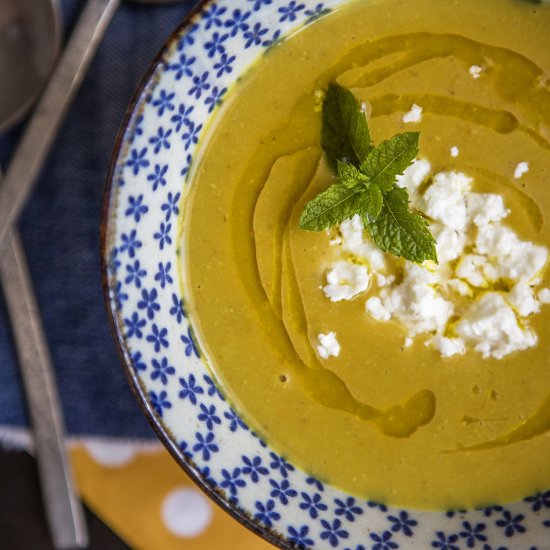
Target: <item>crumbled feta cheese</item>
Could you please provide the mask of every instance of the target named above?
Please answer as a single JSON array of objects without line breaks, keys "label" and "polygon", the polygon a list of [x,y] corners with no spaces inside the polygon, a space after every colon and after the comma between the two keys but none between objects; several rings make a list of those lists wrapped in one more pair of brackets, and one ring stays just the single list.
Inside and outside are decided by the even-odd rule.
[{"label": "crumbled feta cheese", "polygon": [[342,243],[342,239],[341,236],[336,236],[336,237],[330,240],[329,243],[332,246],[338,245]]},{"label": "crumbled feta cheese", "polygon": [[404,342],[404,348],[408,348],[412,346],[413,342],[413,339],[407,336]]},{"label": "crumbled feta cheese", "polygon": [[509,212],[505,207],[501,196],[494,194],[483,194],[470,192],[466,194],[467,214],[468,220],[472,222],[477,226],[484,226],[492,222],[497,222],[508,216]]},{"label": "crumbled feta cheese", "polygon": [[458,147],[456,146],[452,146],[450,149],[450,155],[453,157],[458,157],[460,152]]},{"label": "crumbled feta cheese", "polygon": [[480,297],[471,305],[455,328],[456,332],[464,341],[473,345],[475,350],[481,353],[485,358],[492,357],[499,359],[514,351],[526,349],[533,346],[537,343],[537,336],[532,331],[522,329],[512,308],[507,304],[502,295],[496,292],[488,292]]},{"label": "crumbled feta cheese", "polygon": [[433,224],[431,228],[436,241],[436,249],[439,263],[442,264],[457,259],[462,254],[465,244],[465,234],[440,224]]},{"label": "crumbled feta cheese", "polygon": [[375,319],[381,321],[387,321],[391,318],[391,314],[385,307],[379,297],[373,296],[367,300],[365,306],[368,313]]},{"label": "crumbled feta cheese", "polygon": [[483,71],[483,67],[482,67],[478,65],[471,65],[469,69],[470,75],[471,73],[472,78],[477,79],[480,77]]},{"label": "crumbled feta cheese", "polygon": [[467,218],[467,214],[465,196],[465,192],[470,190],[472,179],[459,172],[442,172],[435,175],[433,182],[421,198],[418,203],[419,208],[432,218],[443,223],[453,229],[461,231],[465,229]]},{"label": "crumbled feta cheese", "polygon": [[407,189],[412,201],[419,187],[427,177],[431,170],[431,165],[429,161],[422,159],[417,159],[408,167],[407,167],[402,175],[397,176],[396,184],[399,186]]},{"label": "crumbled feta cheese", "polygon": [[540,273],[547,261],[548,251],[545,247],[538,246],[528,241],[521,241],[511,229],[497,225],[489,225],[477,234],[476,243],[477,252],[488,256],[491,260],[491,267],[486,270],[486,274],[493,282],[503,279],[516,281],[529,282]]},{"label": "crumbled feta cheese", "polygon": [[427,267],[428,264],[424,264],[420,265],[412,262],[407,262],[405,265],[405,275],[404,280],[413,283],[411,284],[421,283],[429,285],[435,284],[439,282],[439,276],[438,272]]},{"label": "crumbled feta cheese", "polygon": [[517,283],[506,296],[507,301],[516,309],[520,316],[525,317],[537,312],[540,311],[540,305],[535,296],[532,288],[524,283]]},{"label": "crumbled feta cheese", "polygon": [[473,294],[471,289],[469,285],[463,281],[459,279],[455,278],[456,279],[451,279],[446,282],[446,286],[450,289],[454,291],[461,296],[470,296]]},{"label": "crumbled feta cheese", "polygon": [[464,280],[474,287],[485,288],[488,286],[485,275],[485,271],[487,267],[487,259],[483,256],[472,254],[467,254],[462,257],[457,265],[455,273],[459,278]]},{"label": "crumbled feta cheese", "polygon": [[416,123],[421,122],[423,109],[418,104],[413,104],[409,112],[405,113],[402,118],[403,123]]},{"label": "crumbled feta cheese", "polygon": [[[426,344],[444,357],[463,354],[471,347],[486,357],[501,358],[510,353],[537,345],[537,335],[529,328],[528,317],[540,311],[541,304],[550,303],[550,287],[537,291],[548,259],[548,248],[520,239],[516,233],[501,223],[509,214],[500,195],[471,192],[472,179],[460,172],[439,172],[424,192],[422,186],[431,171],[430,162],[422,159],[414,162],[397,181],[397,185],[406,188],[414,206],[431,218],[431,230],[436,240],[438,262],[425,262],[421,265],[384,255],[368,238],[361,219],[358,215],[340,225],[341,243],[337,243],[346,261],[335,262],[327,276],[328,285],[322,289],[332,301],[350,299],[367,289],[371,276],[376,284],[365,304],[366,311],[374,320],[382,321],[397,320],[407,329],[404,347],[411,346],[415,335],[427,334]],[[497,290],[504,283],[512,288],[509,292]],[[485,289],[484,293],[476,297],[476,289]]]},{"label": "crumbled feta cheese", "polygon": [[513,231],[506,227],[502,226],[492,226],[494,227],[485,228],[485,230],[478,233],[475,244],[479,253],[496,256],[510,255],[515,247],[515,243],[519,240]]},{"label": "crumbled feta cheese", "polygon": [[350,220],[344,221],[340,226],[340,232],[342,236],[342,250],[356,256],[360,259],[366,260],[373,270],[377,270],[384,269],[385,265],[385,260],[384,253],[374,245],[370,238],[365,240],[363,235],[364,227],[360,215],[356,215]]},{"label": "crumbled feta cheese", "polygon": [[463,355],[466,351],[466,347],[463,339],[459,338],[452,338],[441,336],[435,336],[429,340],[426,344],[430,345],[440,352],[443,357],[451,357],[455,355]]},{"label": "crumbled feta cheese", "polygon": [[516,167],[514,173],[514,178],[517,179],[521,178],[525,173],[529,171],[529,166],[528,162],[519,162]]},{"label": "crumbled feta cheese", "polygon": [[340,353],[340,345],[336,337],[335,332],[330,332],[326,334],[320,333],[317,337],[319,343],[317,347],[318,354],[324,359],[328,359],[328,357],[333,356],[337,357]]},{"label": "crumbled feta cheese", "polygon": [[392,275],[386,275],[379,273],[376,276],[377,285],[381,288],[390,285],[395,279],[396,278]]},{"label": "crumbled feta cheese", "polygon": [[546,304],[550,303],[550,289],[546,288],[544,288],[539,291],[537,295],[538,299],[542,304]]},{"label": "crumbled feta cheese", "polygon": [[[391,316],[401,321],[413,335],[425,332],[443,330],[453,312],[453,305],[442,297],[431,285],[437,282],[438,275],[416,264],[409,263],[403,281],[389,293],[382,303]],[[372,309],[372,305],[367,307],[367,311]]]},{"label": "crumbled feta cheese", "polygon": [[327,281],[329,284],[323,288],[325,295],[332,301],[349,300],[358,294],[366,290],[369,284],[369,275],[367,267],[362,265],[358,265],[347,261],[338,261],[333,265],[331,270],[327,274]]},{"label": "crumbled feta cheese", "polygon": [[443,330],[453,312],[453,305],[437,294],[434,289],[426,285],[419,284],[417,285],[401,285],[389,295],[388,299],[392,312],[392,316],[399,320],[409,329],[409,333],[413,335],[429,332]]}]

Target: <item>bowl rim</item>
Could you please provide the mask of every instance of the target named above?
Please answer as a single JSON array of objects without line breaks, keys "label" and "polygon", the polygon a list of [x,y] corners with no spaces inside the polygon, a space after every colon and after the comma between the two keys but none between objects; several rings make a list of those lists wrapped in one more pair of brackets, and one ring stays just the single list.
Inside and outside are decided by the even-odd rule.
[{"label": "bowl rim", "polygon": [[172,30],[140,79],[131,98],[117,132],[110,157],[108,170],[104,185],[102,205],[100,217],[100,239],[99,243],[100,267],[103,298],[110,332],[113,339],[120,364],[133,395],[155,434],[177,463],[197,486],[205,494],[219,507],[246,528],[276,547],[284,549],[293,547],[282,534],[265,526],[238,507],[228,501],[220,491],[210,485],[193,461],[181,453],[165,428],[148,405],[147,398],[136,371],[132,368],[128,351],[123,344],[123,336],[115,320],[115,314],[110,296],[108,265],[108,224],[111,213],[115,174],[120,156],[126,141],[125,136],[136,108],[147,91],[147,86],[163,62],[163,57],[178,39],[210,5],[215,4],[216,0],[197,0],[176,27]]}]

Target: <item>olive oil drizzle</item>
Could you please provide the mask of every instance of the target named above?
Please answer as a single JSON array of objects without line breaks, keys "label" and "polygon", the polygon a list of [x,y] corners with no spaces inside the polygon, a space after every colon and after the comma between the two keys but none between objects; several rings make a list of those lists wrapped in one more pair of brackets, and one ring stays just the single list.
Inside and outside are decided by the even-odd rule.
[{"label": "olive oil drizzle", "polygon": [[[462,61],[467,68],[473,65],[487,66],[487,77],[491,79],[492,86],[498,97],[519,108],[522,114],[534,129],[538,129],[541,122],[550,124],[550,85],[543,70],[527,57],[506,48],[488,45],[459,35],[422,32],[386,37],[360,45],[352,49],[337,63],[329,71],[329,80],[359,66],[365,66],[390,54],[402,53],[404,57],[401,61],[366,74],[351,85],[358,87],[363,86],[372,86],[405,69],[410,68],[424,61],[452,56]],[[321,78],[319,83],[326,84],[325,78]]]},{"label": "olive oil drizzle", "polygon": [[478,444],[470,446],[464,446],[460,445],[458,449],[448,452],[480,451],[487,450],[529,440],[546,433],[550,430],[550,393],[534,413],[534,414],[516,427],[498,438]]},{"label": "olive oil drizzle", "polygon": [[[298,152],[319,142],[320,118],[313,110],[311,96],[303,96],[294,107],[288,120],[265,138],[251,157],[251,161],[242,174],[240,185],[241,192],[232,205],[230,220],[234,248],[243,260],[237,264],[241,279],[262,326],[268,327],[273,349],[281,355],[281,361],[304,386],[313,399],[324,406],[356,415],[366,421],[373,421],[384,434],[397,437],[408,437],[420,427],[430,422],[435,413],[436,396],[428,389],[420,390],[402,405],[397,405],[384,412],[357,401],[344,382],[333,372],[323,368],[316,359],[305,362],[303,351],[299,354],[281,317],[283,305],[274,307],[273,296],[283,291],[283,280],[277,274],[271,300],[262,285],[256,258],[255,242],[252,236],[254,210],[265,182],[277,159]],[[550,150],[550,145],[539,132],[542,123],[550,125],[550,91],[541,68],[527,58],[510,50],[492,46],[452,34],[414,33],[389,37],[362,44],[352,49],[318,79],[317,89],[325,88],[327,83],[360,66],[367,67],[391,54],[403,53],[403,58],[388,66],[375,69],[362,75],[354,82],[354,86],[373,86],[402,70],[434,58],[454,56],[468,65],[488,65],[487,74],[497,95],[518,110],[517,114],[484,106],[428,94],[403,96],[389,95],[373,98],[373,117],[408,110],[412,103],[420,103],[429,113],[450,115],[504,134],[519,131],[526,133],[542,147]],[[283,266],[283,249],[288,256],[288,244],[283,243],[273,266]],[[526,430],[520,431],[511,438],[497,439],[495,445],[518,439]],[[307,327],[306,319],[295,319],[302,328]],[[278,233],[287,227],[281,217]],[[295,315],[299,308],[296,304],[288,304]],[[267,146],[270,159],[262,161]],[[303,189],[304,179],[295,183]],[[484,448],[482,444],[470,449]],[[316,355],[308,352],[310,359]]]}]

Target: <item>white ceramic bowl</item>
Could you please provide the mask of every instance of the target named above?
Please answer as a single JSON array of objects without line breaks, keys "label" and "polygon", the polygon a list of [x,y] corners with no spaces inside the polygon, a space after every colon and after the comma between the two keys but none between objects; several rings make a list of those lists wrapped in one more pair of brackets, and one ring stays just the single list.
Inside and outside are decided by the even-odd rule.
[{"label": "white ceramic bowl", "polygon": [[105,199],[102,248],[104,285],[111,323],[131,385],[154,429],[177,461],[214,500],[246,526],[279,547],[393,550],[399,548],[453,550],[472,548],[487,550],[550,549],[550,490],[513,504],[474,511],[424,512],[397,509],[362,500],[315,480],[280,456],[252,432],[224,398],[200,356],[186,313],[179,277],[180,253],[185,261],[186,250],[178,250],[178,220],[186,194],[187,176],[198,142],[232,84],[269,48],[297,29],[327,14],[348,0],[220,0],[202,2],[173,35],[151,67],[130,108],[117,144]]}]

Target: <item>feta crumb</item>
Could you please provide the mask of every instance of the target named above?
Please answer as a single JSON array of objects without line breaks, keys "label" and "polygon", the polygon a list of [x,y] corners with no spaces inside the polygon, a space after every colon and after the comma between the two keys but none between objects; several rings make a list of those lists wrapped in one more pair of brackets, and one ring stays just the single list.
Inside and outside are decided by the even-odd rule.
[{"label": "feta crumb", "polygon": [[329,284],[323,288],[325,295],[332,301],[349,300],[358,294],[366,290],[369,285],[369,275],[367,267],[362,265],[358,265],[347,261],[339,261],[334,264],[326,277]]},{"label": "feta crumb", "polygon": [[474,223],[477,226],[484,226],[492,222],[497,222],[508,216],[509,210],[505,208],[502,196],[495,194],[485,194],[469,192],[466,195],[467,216],[469,221]]},{"label": "feta crumb", "polygon": [[[454,310],[452,303],[446,300],[437,292],[433,286],[438,280],[438,274],[416,264],[407,263],[405,276],[401,284],[392,289],[382,304],[391,317],[398,319],[408,328],[411,335],[434,331],[442,331],[445,327]],[[367,305],[369,313],[374,308],[370,298]],[[379,304],[374,302],[375,307]]]},{"label": "feta crumb", "polygon": [[367,300],[365,306],[368,313],[375,319],[381,321],[388,321],[391,317],[391,313],[385,307],[379,297],[373,296]]},{"label": "feta crumb", "polygon": [[432,232],[436,241],[436,249],[439,262],[441,264],[457,259],[462,254],[465,244],[465,234],[439,224],[432,224]]},{"label": "feta crumb", "polygon": [[519,162],[516,167],[514,173],[514,178],[517,179],[521,178],[525,173],[529,171],[529,164],[530,163],[522,161],[524,162]]},{"label": "feta crumb", "polygon": [[483,71],[483,67],[482,67],[478,65],[471,65],[469,69],[470,75],[471,73],[472,78],[477,79],[480,77]]},{"label": "feta crumb", "polygon": [[460,152],[458,147],[456,146],[452,146],[450,149],[450,155],[453,157],[458,157]]},{"label": "feta crumb", "polygon": [[408,348],[412,346],[413,342],[413,339],[407,336],[404,342],[404,348]]},{"label": "feta crumb", "polygon": [[435,336],[425,343],[432,346],[437,350],[438,350],[443,357],[451,357],[455,355],[462,355],[466,352],[466,348],[464,340],[460,338],[452,338],[441,336]]},{"label": "feta crumb", "polygon": [[403,174],[397,176],[396,184],[400,187],[406,188],[409,192],[412,201],[414,202],[414,198],[419,187],[424,181],[430,172],[431,170],[431,166],[430,162],[424,159],[416,159],[410,166],[406,168]]},{"label": "feta crumb", "polygon": [[359,215],[354,215],[352,219],[344,221],[340,226],[340,232],[342,236],[342,249],[360,259],[366,260],[373,270],[380,270],[385,268],[385,260],[384,253],[374,245],[370,238],[365,240],[363,237],[364,225]]},{"label": "feta crumb", "polygon": [[386,275],[379,273],[376,276],[377,285],[381,288],[389,285],[395,280],[395,276],[391,275]]},{"label": "feta crumb", "polygon": [[423,109],[418,104],[413,104],[409,112],[405,113],[402,118],[403,123],[416,123],[421,122]]},{"label": "feta crumb", "polygon": [[338,245],[342,243],[342,239],[340,236],[336,236],[336,237],[330,240],[329,243],[332,246]]},{"label": "feta crumb", "polygon": [[423,195],[418,204],[420,209],[430,217],[443,223],[453,229],[461,231],[465,229],[467,218],[466,202],[464,192],[470,190],[472,179],[462,173],[453,171],[451,172],[441,172],[435,175],[433,182]]},{"label": "feta crumb", "polygon": [[538,292],[537,297],[541,304],[546,304],[550,303],[550,289],[546,288],[543,288]]},{"label": "feta crumb", "polygon": [[447,281],[446,285],[449,289],[453,290],[461,296],[471,296],[473,293],[469,285],[465,282],[459,279],[451,279]]},{"label": "feta crumb", "polygon": [[474,345],[474,349],[482,354],[484,358],[491,357],[499,359],[517,350],[524,350],[537,344],[537,336],[532,331],[521,329],[513,309],[507,304],[502,295],[496,292],[488,292],[479,298],[471,305],[455,328],[457,334],[466,341]]},{"label": "feta crumb", "polygon": [[484,256],[473,254],[466,254],[461,259],[456,268],[455,272],[458,277],[466,281],[472,286],[480,288],[486,288],[488,285],[485,274],[488,262]]},{"label": "feta crumb", "polygon": [[511,229],[497,225],[490,225],[479,232],[476,241],[477,252],[486,255],[491,259],[490,268],[486,269],[486,274],[493,282],[501,279],[505,279],[520,282],[530,282],[540,273],[547,261],[548,251],[545,247],[539,246],[527,241],[521,241]]},{"label": "feta crumb", "polygon": [[337,357],[340,353],[340,345],[336,337],[336,332],[330,332],[326,334],[320,333],[317,337],[319,344],[317,347],[318,354],[324,359],[328,359],[328,357],[333,356]]},{"label": "feta crumb", "polygon": [[507,255],[511,254],[516,242],[517,237],[513,231],[506,227],[500,226],[494,226],[478,233],[475,243],[477,250],[480,254],[484,254],[496,256]]},{"label": "feta crumb", "polygon": [[404,281],[408,283],[415,284],[421,283],[431,285],[438,283],[439,279],[438,272],[428,268],[426,264],[417,264],[409,261],[405,266],[405,276]]},{"label": "feta crumb", "polygon": [[506,298],[511,305],[516,309],[520,316],[525,317],[537,312],[540,311],[540,305],[535,296],[532,288],[524,283],[517,283],[507,295]]},{"label": "feta crumb", "polygon": [[[409,330],[412,335],[428,332],[435,332],[443,330],[453,312],[453,305],[442,297],[436,293],[434,289],[426,285],[406,285],[398,291],[392,292],[389,297],[393,312],[392,316],[400,320]],[[412,297],[410,302],[408,296]]]}]

